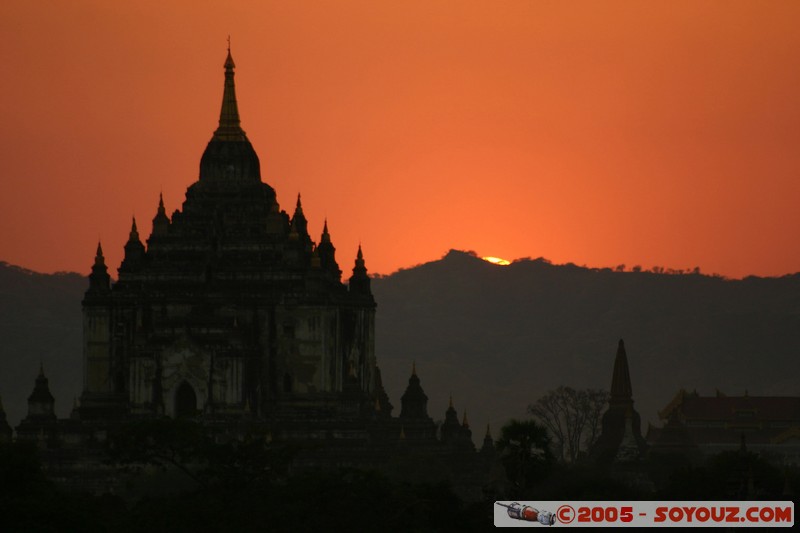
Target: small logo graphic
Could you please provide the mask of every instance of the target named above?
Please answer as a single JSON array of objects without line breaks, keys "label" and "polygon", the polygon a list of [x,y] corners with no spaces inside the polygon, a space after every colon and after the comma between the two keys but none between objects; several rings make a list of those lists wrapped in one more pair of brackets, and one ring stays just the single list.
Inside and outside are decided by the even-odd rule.
[{"label": "small logo graphic", "polygon": [[564,524],[568,524],[572,522],[575,518],[575,512],[574,508],[569,505],[561,505],[556,512],[557,519]]},{"label": "small logo graphic", "polygon": [[540,524],[552,526],[556,522],[556,517],[554,513],[547,511],[541,511],[533,507],[514,502],[509,505],[500,502],[496,502],[496,504],[506,508],[509,516],[514,519],[533,522],[539,522]]}]

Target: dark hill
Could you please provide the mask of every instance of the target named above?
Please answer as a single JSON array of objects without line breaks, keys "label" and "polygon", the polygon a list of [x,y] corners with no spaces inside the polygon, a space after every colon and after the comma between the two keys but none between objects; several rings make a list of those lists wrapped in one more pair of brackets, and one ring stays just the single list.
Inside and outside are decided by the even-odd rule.
[{"label": "dark hill", "polygon": [[495,429],[511,416],[524,416],[525,407],[548,389],[563,385],[609,389],[617,340],[625,338],[636,405],[644,420],[657,421],[657,414],[681,387],[711,395],[716,388],[729,394],[799,395],[800,387],[800,274],[774,278],[731,280],[697,274],[675,275],[551,265],[544,259],[517,261],[506,267],[494,266],[466,252],[451,251],[442,259],[374,280],[373,289],[378,304],[377,351],[388,392],[398,408],[413,358],[430,401],[429,410],[434,419],[443,419],[450,391],[460,415],[466,406],[474,432],[481,436],[488,420]]},{"label": "dark hill", "polygon": [[[376,354],[396,414],[414,359],[429,402],[429,413],[437,420],[443,419],[450,392],[461,416],[465,406],[477,441],[489,420],[495,430],[510,417],[525,416],[525,406],[547,390],[562,384],[577,387],[609,388],[617,340],[625,338],[637,407],[644,420],[656,421],[656,414],[681,387],[712,395],[715,387],[729,394],[800,395],[800,274],[774,278],[748,278],[738,281],[697,274],[674,275],[550,265],[546,260],[520,260],[507,267],[492,266],[469,253],[452,251],[442,259],[372,280],[373,291],[378,302]],[[0,392],[12,426],[24,415],[40,359],[45,365],[60,416],[66,416],[81,388],[81,299],[88,282],[78,274],[41,275],[0,262]]]},{"label": "dark hill", "polygon": [[11,425],[15,426],[27,411],[27,398],[31,394],[40,363],[44,365],[51,391],[57,400],[55,405],[58,416],[66,416],[71,409],[74,397],[79,395],[82,387],[82,359],[81,344],[82,328],[81,301],[88,284],[86,277],[74,273],[40,274],[0,261],[0,394]]}]

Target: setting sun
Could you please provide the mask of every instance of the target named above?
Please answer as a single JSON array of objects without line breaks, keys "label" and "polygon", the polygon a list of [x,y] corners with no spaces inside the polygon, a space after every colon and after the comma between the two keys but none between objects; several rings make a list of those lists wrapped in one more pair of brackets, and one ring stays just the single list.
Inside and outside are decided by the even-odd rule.
[{"label": "setting sun", "polygon": [[485,256],[487,257],[482,257],[483,260],[491,263],[496,265],[505,266],[510,265],[511,262],[507,260],[501,258],[490,256]]}]

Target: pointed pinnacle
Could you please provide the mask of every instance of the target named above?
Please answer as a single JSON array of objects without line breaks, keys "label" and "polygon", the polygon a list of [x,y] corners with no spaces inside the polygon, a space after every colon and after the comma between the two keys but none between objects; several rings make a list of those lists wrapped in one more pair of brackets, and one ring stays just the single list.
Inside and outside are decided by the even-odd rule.
[{"label": "pointed pinnacle", "polygon": [[612,401],[632,401],[632,390],[628,362],[623,340],[620,339],[617,352],[615,357],[612,377],[611,392]]},{"label": "pointed pinnacle", "polygon": [[329,243],[332,241],[331,240],[327,224],[327,218],[325,218],[324,222],[323,231],[320,240],[321,243]]},{"label": "pointed pinnacle", "polygon": [[225,60],[224,68],[227,70],[231,70],[235,68],[235,64],[232,58],[230,46],[230,39],[228,39],[228,44],[226,62]]},{"label": "pointed pinnacle", "polygon": [[132,217],[132,225],[130,233],[129,240],[134,241],[138,241],[139,239],[138,229],[137,226],[135,217],[136,216]]},{"label": "pointed pinnacle", "polygon": [[102,248],[100,242],[98,242],[96,254],[94,262],[95,267],[103,269],[105,268],[105,263]]},{"label": "pointed pinnacle", "polygon": [[227,141],[239,141],[246,140],[245,134],[241,127],[237,101],[235,92],[234,71],[235,66],[229,49],[227,55],[224,67],[225,69],[225,77],[223,95],[218,128],[214,131],[213,139]]}]

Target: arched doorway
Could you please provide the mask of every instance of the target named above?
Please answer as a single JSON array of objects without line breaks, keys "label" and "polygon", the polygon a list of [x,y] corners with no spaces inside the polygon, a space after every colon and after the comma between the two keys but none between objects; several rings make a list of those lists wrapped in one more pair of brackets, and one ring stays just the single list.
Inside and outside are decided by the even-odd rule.
[{"label": "arched doorway", "polygon": [[194,417],[197,413],[197,398],[193,388],[185,380],[177,389],[175,397],[175,418],[188,417]]}]

